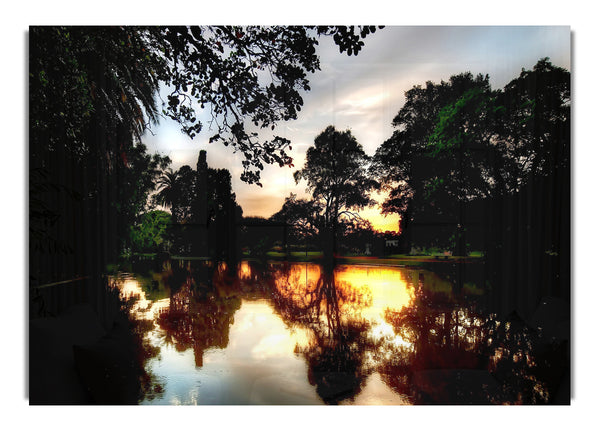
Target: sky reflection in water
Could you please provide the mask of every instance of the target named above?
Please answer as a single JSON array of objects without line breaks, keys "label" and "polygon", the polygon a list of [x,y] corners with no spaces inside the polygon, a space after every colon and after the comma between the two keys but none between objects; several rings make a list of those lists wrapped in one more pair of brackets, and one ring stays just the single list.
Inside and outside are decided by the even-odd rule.
[{"label": "sky reflection in water", "polygon": [[147,358],[146,369],[153,379],[154,385],[141,404],[413,404],[415,400],[408,378],[421,370],[445,368],[479,368],[477,347],[487,337],[483,321],[466,307],[456,308],[451,283],[426,270],[395,267],[360,266],[339,266],[332,272],[324,271],[321,266],[309,263],[285,264],[281,263],[265,264],[242,262],[235,276],[227,273],[226,266],[174,261],[160,272],[120,275],[116,280],[123,296],[135,299],[131,312],[135,318],[148,321],[146,339],[153,348]]}]

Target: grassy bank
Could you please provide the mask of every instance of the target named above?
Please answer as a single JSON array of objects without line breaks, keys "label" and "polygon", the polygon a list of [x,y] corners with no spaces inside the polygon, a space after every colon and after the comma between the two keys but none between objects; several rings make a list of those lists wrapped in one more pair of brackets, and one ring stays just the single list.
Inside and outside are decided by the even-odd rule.
[{"label": "grassy bank", "polygon": [[[425,264],[446,263],[468,263],[483,262],[483,257],[482,253],[472,253],[468,256],[416,255],[395,254],[383,257],[357,255],[347,256],[340,256],[336,259],[338,263],[345,264],[379,265],[404,266],[420,266]],[[284,260],[296,262],[315,262],[323,258],[323,253],[318,251],[302,252],[295,251],[287,253],[278,251],[268,251],[265,256],[268,260]],[[173,255],[170,259],[179,260],[210,260],[210,257]],[[157,254],[145,253],[135,253],[136,257],[150,260],[155,258]],[[242,259],[249,259],[258,257],[248,254],[243,254]]]}]

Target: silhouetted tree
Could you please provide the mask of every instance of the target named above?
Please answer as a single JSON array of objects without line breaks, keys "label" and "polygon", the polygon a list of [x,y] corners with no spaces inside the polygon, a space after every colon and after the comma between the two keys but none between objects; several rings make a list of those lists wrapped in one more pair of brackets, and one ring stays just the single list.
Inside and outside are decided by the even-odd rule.
[{"label": "silhouetted tree", "polygon": [[107,119],[117,121],[140,137],[149,122],[157,122],[159,113],[155,98],[159,88],[159,79],[165,72],[165,63],[158,50],[150,48],[157,43],[157,32],[144,34],[136,27],[31,27],[30,32],[30,111],[31,155],[34,160],[48,151],[57,151],[62,148],[80,156],[94,150],[86,135],[91,122],[100,120],[99,116],[106,115]]},{"label": "silhouetted tree", "polygon": [[[106,261],[116,259],[123,245],[122,235],[131,219],[121,213],[130,198],[123,198],[119,175],[129,175],[131,152],[143,133],[163,114],[180,122],[184,131],[192,138],[202,127],[192,106],[192,101],[209,108],[218,131],[212,138],[232,145],[246,156],[242,178],[250,183],[259,181],[259,173],[265,163],[288,164],[291,159],[284,153],[290,141],[276,136],[271,141],[259,142],[256,132],[246,132],[244,120],[249,118],[257,128],[273,127],[279,121],[295,118],[302,104],[300,92],[309,90],[307,74],[317,71],[320,63],[315,50],[318,36],[331,36],[340,49],[356,55],[363,45],[362,38],[375,31],[373,27],[177,27],[32,27],[30,31],[29,65],[31,233],[32,267],[46,265],[57,273],[43,277],[63,277],[69,274],[101,271]],[[66,252],[74,262],[59,269],[52,253],[40,254],[40,248]],[[160,83],[171,91],[161,111],[158,99]]]},{"label": "silhouetted tree", "polygon": [[369,197],[369,192],[377,188],[379,184],[371,179],[367,171],[369,158],[349,130],[342,132],[337,131],[333,126],[329,126],[315,138],[314,146],[308,149],[304,167],[293,174],[297,183],[303,179],[307,181],[307,191],[311,192],[314,200],[321,206],[321,239],[323,243],[325,257],[331,259],[336,251],[336,237],[341,218],[359,218],[357,210],[376,203]]},{"label": "silhouetted tree", "polygon": [[[373,26],[355,27],[256,27],[207,26],[177,27],[31,27],[30,69],[33,129],[47,135],[54,128],[63,129],[52,138],[59,143],[64,132],[73,139],[71,143],[85,144],[81,131],[93,112],[104,111],[121,120],[139,134],[146,128],[146,120],[154,121],[158,119],[159,110],[155,102],[160,82],[172,90],[162,112],[181,123],[184,130],[191,138],[203,128],[191,102],[210,106],[212,116],[217,125],[218,133],[212,137],[237,148],[248,158],[243,178],[251,182],[256,182],[263,163],[290,163],[284,149],[290,141],[279,137],[263,143],[258,142],[256,134],[246,132],[243,121],[246,116],[257,126],[263,128],[274,126],[279,121],[295,118],[303,102],[299,92],[310,90],[307,73],[313,73],[320,67],[315,48],[318,36],[331,36],[342,52],[357,55],[364,44],[363,39],[377,29]],[[249,166],[254,166],[259,171],[249,172]]]},{"label": "silhouetted tree", "polygon": [[173,172],[172,168],[168,168],[168,170],[165,170],[157,181],[158,192],[153,197],[154,202],[171,210],[171,214],[174,216],[173,206],[176,205],[178,197],[177,172]]},{"label": "silhouetted tree", "polygon": [[[498,103],[504,108],[500,130],[510,155],[520,162],[518,173],[520,184],[517,193],[491,201],[487,228],[488,242],[487,270],[494,286],[498,286],[496,301],[505,313],[516,307],[524,316],[534,311],[543,296],[557,296],[570,301],[570,230],[571,185],[570,158],[570,73],[564,69],[553,65],[546,59],[542,59],[530,70],[525,70],[505,87]],[[511,250],[520,250],[518,254]],[[504,270],[508,266],[512,271]]]},{"label": "silhouetted tree", "polygon": [[192,222],[194,216],[193,212],[194,202],[197,197],[196,182],[196,171],[186,164],[177,171],[177,184],[176,205],[172,207],[172,211],[175,215],[177,223],[188,223]]},{"label": "silhouetted tree", "polygon": [[[29,68],[30,120],[30,194],[31,207],[30,276],[38,281],[63,279],[77,274],[91,274],[103,270],[105,262],[116,259],[127,243],[129,227],[146,204],[147,195],[152,189],[160,169],[165,168],[169,158],[146,155],[146,148],[137,141],[148,123],[156,121],[158,117],[154,97],[158,89],[157,73],[160,61],[154,53],[144,51],[145,41],[129,28],[107,27],[33,27],[30,32]],[[39,250],[39,243],[64,245],[60,254],[51,252]]]},{"label": "silhouetted tree", "polygon": [[425,87],[415,86],[405,93],[406,102],[394,119],[392,124],[398,130],[377,149],[370,170],[381,182],[388,195],[382,206],[382,213],[396,213],[400,215],[403,235],[403,251],[409,252],[412,232],[411,223],[414,219],[420,222],[434,221],[459,224],[459,207],[456,198],[459,189],[455,187],[455,195],[451,195],[446,173],[462,185],[469,183],[459,157],[454,152],[450,158],[438,157],[436,146],[432,144],[432,135],[436,126],[440,121],[440,115],[449,115],[447,106],[455,102],[466,94],[490,94],[489,77],[481,75],[474,77],[470,72],[452,76],[448,82],[442,81],[438,84],[428,81]]},{"label": "silhouetted tree", "polygon": [[379,147],[371,169],[383,182],[390,193],[383,205],[383,212],[397,212],[402,216],[404,249],[408,252],[411,241],[421,236],[450,246],[453,242],[457,254],[464,255],[467,250],[467,228],[473,226],[479,234],[478,242],[485,248],[488,279],[495,288],[497,302],[505,313],[516,306],[524,313],[531,313],[542,296],[552,294],[568,299],[569,289],[570,119],[570,73],[542,58],[529,72],[525,70],[501,90],[491,91],[487,78],[480,75],[475,78],[469,73],[453,76],[448,83],[433,84],[429,82],[425,88],[415,87],[406,93],[407,101],[394,120],[397,131]]},{"label": "silhouetted tree", "polygon": [[206,209],[207,213],[206,218],[210,237],[209,242],[211,248],[215,256],[220,256],[228,259],[229,266],[233,271],[236,265],[234,263],[241,251],[239,244],[239,227],[238,225],[242,218],[243,211],[236,201],[236,195],[232,192],[231,175],[227,169],[218,169],[208,168],[207,179],[207,200]]},{"label": "silhouetted tree", "polygon": [[431,156],[443,162],[444,166],[457,166],[448,159],[460,159],[463,184],[458,184],[462,177],[448,167],[439,177],[445,180],[445,187],[456,199],[469,200],[479,197],[499,196],[516,192],[526,183],[528,175],[546,176],[559,167],[568,164],[568,130],[570,102],[569,82],[570,74],[565,70],[552,65],[547,58],[539,61],[531,71],[522,71],[519,77],[513,80],[501,90],[491,92],[490,88],[474,88],[469,90],[441,110],[428,144]]},{"label": "silhouetted tree", "polygon": [[237,257],[237,224],[242,218],[242,209],[236,202],[236,197],[232,190],[231,175],[227,169],[215,169],[205,166],[199,170],[193,170],[189,165],[185,165],[175,172],[169,170],[164,172],[159,183],[163,187],[154,197],[155,202],[161,204],[167,203],[171,205],[173,235],[175,239],[175,248],[187,252],[198,253],[202,256],[223,257]]},{"label": "silhouetted tree", "polygon": [[[181,123],[183,130],[192,137],[203,128],[193,106],[194,101],[202,107],[209,105],[213,124],[218,129],[211,141],[220,141],[237,149],[244,155],[242,181],[260,184],[260,172],[265,164],[290,165],[291,159],[285,152],[291,142],[286,138],[275,136],[271,140],[260,142],[257,131],[247,131],[245,119],[259,129],[273,128],[277,122],[296,118],[303,102],[300,92],[310,90],[307,74],[316,72],[319,67],[319,60],[315,48],[319,36],[331,36],[342,52],[357,55],[364,44],[361,39],[376,30],[373,26],[358,27],[258,27],[254,26],[242,27],[217,26],[213,27],[181,27],[160,29],[163,42],[160,46],[168,65],[168,75],[164,81],[172,89],[165,111],[166,115]],[[197,67],[200,60],[202,67]]]},{"label": "silhouetted tree", "polygon": [[523,69],[519,76],[506,85],[498,99],[498,107],[501,111],[501,126],[499,131],[502,141],[503,151],[509,153],[512,158],[519,161],[520,177],[530,174],[540,176],[551,175],[569,165],[570,145],[570,110],[571,106],[570,83],[570,72],[552,64],[547,57],[538,61],[531,71]]},{"label": "silhouetted tree", "polygon": [[322,225],[321,214],[322,209],[318,201],[303,199],[299,199],[296,194],[291,193],[288,197],[286,197],[281,209],[270,217],[270,220],[287,224],[290,228],[288,234],[291,242],[298,244],[305,244],[312,241],[317,238]]},{"label": "silhouetted tree", "polygon": [[371,223],[371,222],[365,219],[354,219],[350,220],[347,220],[342,223],[342,228],[341,246],[344,251],[348,253],[361,254],[365,252],[367,243],[373,244],[374,240],[378,236]]}]

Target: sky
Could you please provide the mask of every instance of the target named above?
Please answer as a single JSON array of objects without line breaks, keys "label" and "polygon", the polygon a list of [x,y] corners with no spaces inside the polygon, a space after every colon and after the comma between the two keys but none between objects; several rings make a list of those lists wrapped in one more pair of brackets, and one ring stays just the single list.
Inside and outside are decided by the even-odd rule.
[{"label": "sky", "polygon": [[[239,178],[242,171],[242,157],[230,148],[217,143],[208,144],[208,139],[214,132],[205,127],[204,131],[192,140],[181,132],[179,126],[173,120],[165,119],[142,139],[150,151],[171,157],[173,170],[187,164],[195,168],[199,150],[206,149],[208,165],[214,168],[228,168],[232,174],[234,192],[246,216],[269,217],[280,209],[286,196],[293,192],[300,197],[309,197],[304,180],[298,184],[294,182],[293,173],[304,165],[306,151],[313,143],[315,137],[329,125],[333,125],[339,130],[350,130],[368,155],[373,155],[379,145],[393,134],[392,119],[404,104],[404,93],[415,85],[423,85],[428,81],[439,82],[459,73],[466,72],[489,74],[492,88],[501,88],[518,75],[522,68],[531,69],[540,58],[549,57],[552,63],[570,70],[570,28],[566,26],[540,27],[491,26],[429,27],[388,26],[368,36],[362,51],[356,56],[341,54],[331,38],[320,37],[318,49],[322,69],[309,76],[311,91],[303,93],[304,105],[296,120],[280,123],[273,132],[261,134],[266,140],[274,133],[292,141],[293,168],[268,165],[260,176],[263,187],[243,183]],[[376,206],[361,212],[379,230],[398,230],[398,216],[382,216]],[[383,195],[375,195],[375,200],[382,201]]]}]

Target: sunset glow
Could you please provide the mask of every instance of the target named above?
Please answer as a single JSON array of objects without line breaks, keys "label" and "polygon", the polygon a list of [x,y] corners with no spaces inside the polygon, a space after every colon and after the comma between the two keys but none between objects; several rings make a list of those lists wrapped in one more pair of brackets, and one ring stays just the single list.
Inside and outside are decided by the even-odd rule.
[{"label": "sunset glow", "polygon": [[[572,153],[572,47],[575,31],[567,25],[438,26],[352,25],[224,25],[31,25],[25,33],[27,130],[28,256],[26,376],[25,400],[30,405],[352,405],[570,405],[572,401],[573,346]],[[297,8],[321,17],[321,9],[298,3]],[[238,413],[244,425],[265,423]],[[452,7],[465,16],[477,8]],[[371,426],[372,418],[365,414],[359,427]],[[397,417],[387,422],[403,426],[407,420]],[[416,426],[423,426],[423,416],[419,409]],[[513,7],[518,16],[535,16]],[[445,429],[453,419],[442,415]],[[229,416],[217,424],[231,426]]]},{"label": "sunset glow", "polygon": [[[395,334],[393,327],[384,318],[386,310],[398,312],[405,307],[410,307],[414,298],[414,287],[407,277],[405,270],[399,268],[359,266],[340,266],[334,272],[335,287],[339,300],[338,306],[344,320],[353,318],[364,319],[372,324],[370,332],[373,336],[386,338],[392,345],[400,347],[411,347],[410,342]],[[275,283],[280,293],[297,304],[301,308],[306,306],[314,296],[318,289],[328,289],[323,284],[321,269],[317,264],[294,264],[290,267],[288,276],[275,278]],[[328,304],[323,304],[321,308],[326,309]]]}]

